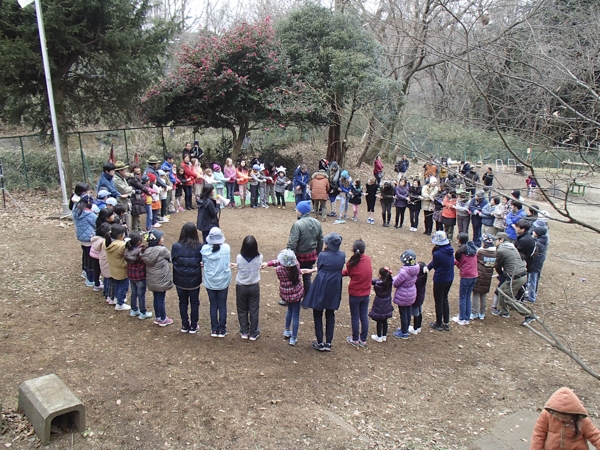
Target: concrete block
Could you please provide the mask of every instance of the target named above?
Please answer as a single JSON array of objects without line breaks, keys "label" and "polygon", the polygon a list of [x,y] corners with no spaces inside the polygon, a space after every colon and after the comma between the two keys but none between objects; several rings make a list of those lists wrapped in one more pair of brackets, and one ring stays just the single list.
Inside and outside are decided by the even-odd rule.
[{"label": "concrete block", "polygon": [[20,385],[18,395],[18,409],[24,413],[33,426],[43,445],[47,445],[50,440],[50,434],[53,421],[59,422],[65,420],[76,427],[81,433],[85,428],[85,408],[80,400],[56,374],[48,375],[25,381]]}]

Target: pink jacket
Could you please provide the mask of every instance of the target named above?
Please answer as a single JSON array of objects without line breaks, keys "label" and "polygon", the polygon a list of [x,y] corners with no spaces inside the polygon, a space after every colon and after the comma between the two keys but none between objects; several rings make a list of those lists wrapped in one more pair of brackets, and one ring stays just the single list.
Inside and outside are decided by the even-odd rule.
[{"label": "pink jacket", "polygon": [[229,166],[224,166],[223,171],[225,182],[235,182],[236,176],[236,171],[237,173],[235,166],[227,167]]},{"label": "pink jacket", "polygon": [[477,259],[477,255],[469,256],[463,253],[459,261],[455,260],[455,265],[459,268],[460,272],[460,278],[478,278]]}]

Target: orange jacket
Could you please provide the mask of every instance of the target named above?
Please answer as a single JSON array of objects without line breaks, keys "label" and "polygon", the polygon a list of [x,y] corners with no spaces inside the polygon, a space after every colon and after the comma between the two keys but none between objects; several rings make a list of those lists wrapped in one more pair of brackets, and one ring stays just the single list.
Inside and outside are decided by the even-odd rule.
[{"label": "orange jacket", "polygon": [[250,178],[248,174],[248,170],[244,169],[240,170],[241,169],[237,169],[236,172],[237,184],[240,185],[246,185],[248,182]]},{"label": "orange jacket", "polygon": [[[574,392],[570,388],[562,387],[550,397],[535,424],[531,441],[530,450],[588,450],[588,440],[594,445],[596,449],[600,449],[600,431],[591,421],[585,408]],[[576,414],[584,416],[578,423],[579,434],[576,436],[573,422],[563,423],[551,413],[548,409],[563,413]]]},{"label": "orange jacket", "polygon": [[453,219],[451,218],[456,218],[456,209],[453,207],[456,206],[457,199],[453,199],[449,200],[447,196],[445,196],[442,203],[443,205],[442,213],[442,217],[448,218]]},{"label": "orange jacket", "polygon": [[314,177],[309,183],[311,191],[311,196],[312,200],[328,200],[329,196],[328,194],[330,185],[326,174],[318,173],[313,176]]}]

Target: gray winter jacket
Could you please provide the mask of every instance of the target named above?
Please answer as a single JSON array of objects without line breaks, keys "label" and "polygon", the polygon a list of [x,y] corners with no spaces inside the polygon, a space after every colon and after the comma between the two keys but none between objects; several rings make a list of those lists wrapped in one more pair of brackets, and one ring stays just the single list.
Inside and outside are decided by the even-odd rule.
[{"label": "gray winter jacket", "polygon": [[171,255],[169,251],[165,246],[160,245],[158,246],[149,247],[141,253],[141,258],[146,265],[146,278],[148,290],[155,292],[165,292],[173,287],[172,272],[170,266]]}]

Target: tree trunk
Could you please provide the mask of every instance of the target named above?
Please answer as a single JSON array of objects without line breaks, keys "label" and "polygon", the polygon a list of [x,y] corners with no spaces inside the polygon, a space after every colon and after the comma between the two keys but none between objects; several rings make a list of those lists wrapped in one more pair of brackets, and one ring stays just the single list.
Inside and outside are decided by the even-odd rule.
[{"label": "tree trunk", "polygon": [[60,79],[55,79],[53,82],[53,89],[56,114],[56,118],[59,136],[58,137],[61,148],[61,153],[65,178],[65,183],[67,191],[67,195],[73,191],[73,175],[70,160],[68,141],[68,124],[65,111],[64,98],[64,91]]},{"label": "tree trunk", "polygon": [[242,120],[238,132],[235,127],[231,127],[230,130],[232,133],[233,147],[232,151],[231,158],[234,164],[236,164],[240,154],[241,146],[246,135],[249,130],[249,120]]},{"label": "tree trunk", "polygon": [[342,167],[344,162],[344,152],[342,152],[341,139],[341,116],[338,105],[334,104],[332,107],[332,125],[329,127],[328,136],[327,152],[326,157],[330,162],[335,161]]},{"label": "tree trunk", "polygon": [[360,167],[363,162],[367,161],[367,157],[373,140],[375,129],[375,119],[374,115],[371,115],[368,125],[368,128],[366,136],[366,141],[364,149],[362,153],[357,162],[356,167]]}]

